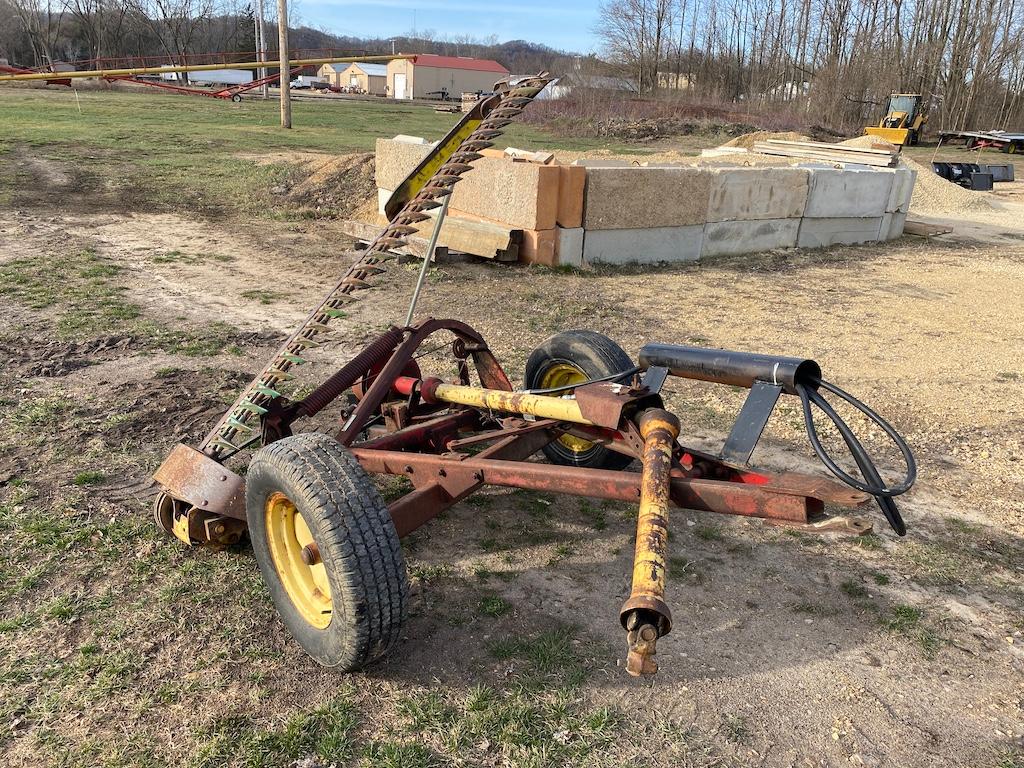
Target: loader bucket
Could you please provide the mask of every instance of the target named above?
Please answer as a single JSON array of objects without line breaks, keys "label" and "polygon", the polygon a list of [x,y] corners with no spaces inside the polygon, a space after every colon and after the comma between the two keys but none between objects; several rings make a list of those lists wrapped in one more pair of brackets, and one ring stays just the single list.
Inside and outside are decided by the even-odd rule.
[{"label": "loader bucket", "polygon": [[907,143],[910,133],[909,129],[899,128],[888,128],[873,126],[865,127],[865,134],[881,138],[897,146],[902,146]]}]

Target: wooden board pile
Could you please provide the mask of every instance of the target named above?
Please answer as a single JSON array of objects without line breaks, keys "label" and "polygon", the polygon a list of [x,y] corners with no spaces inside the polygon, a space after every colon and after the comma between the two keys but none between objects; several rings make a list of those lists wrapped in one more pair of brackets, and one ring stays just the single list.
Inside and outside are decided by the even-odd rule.
[{"label": "wooden board pile", "polygon": [[897,164],[898,151],[852,146],[848,145],[816,142],[772,140],[757,142],[753,145],[752,151],[762,154],[785,157],[830,162],[853,163],[878,167],[893,167]]}]

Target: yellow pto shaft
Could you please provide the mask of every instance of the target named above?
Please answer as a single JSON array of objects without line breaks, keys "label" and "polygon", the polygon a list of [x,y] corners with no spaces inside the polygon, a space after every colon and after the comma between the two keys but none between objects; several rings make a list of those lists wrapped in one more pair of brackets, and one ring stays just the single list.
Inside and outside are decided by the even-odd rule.
[{"label": "yellow pto shaft", "polygon": [[424,398],[429,402],[437,401],[463,405],[505,413],[532,415],[543,418],[592,426],[592,422],[583,417],[576,399],[568,399],[517,392],[513,392],[441,383],[427,382],[423,391]]},{"label": "yellow pto shaft", "polygon": [[628,650],[626,671],[633,676],[654,674],[658,667],[654,659],[657,639],[671,631],[671,613],[664,600],[668,533],[668,514],[670,499],[670,476],[675,442],[680,430],[678,418],[662,409],[649,409],[640,417],[639,428],[644,441],[641,494],[637,527],[631,595],[620,610],[620,618],[627,633]]}]

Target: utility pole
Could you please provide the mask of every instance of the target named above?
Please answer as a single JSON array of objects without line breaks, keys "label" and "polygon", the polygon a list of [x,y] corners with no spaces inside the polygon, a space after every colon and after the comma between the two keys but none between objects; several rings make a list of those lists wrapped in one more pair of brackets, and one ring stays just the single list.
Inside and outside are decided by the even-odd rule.
[{"label": "utility pole", "polygon": [[[263,62],[266,61],[267,48],[265,39],[264,16],[263,0],[256,0],[257,16],[256,20],[257,24],[257,61]],[[264,84],[261,88],[261,95],[264,100],[269,99],[269,88],[268,84]],[[263,67],[258,70],[258,77],[264,80],[267,76],[267,68]]]},{"label": "utility pole", "polygon": [[279,63],[280,69],[280,99],[281,127],[288,129],[292,128],[291,117],[290,86],[290,74],[288,44],[288,31],[287,0],[278,0],[279,53],[280,59]]}]

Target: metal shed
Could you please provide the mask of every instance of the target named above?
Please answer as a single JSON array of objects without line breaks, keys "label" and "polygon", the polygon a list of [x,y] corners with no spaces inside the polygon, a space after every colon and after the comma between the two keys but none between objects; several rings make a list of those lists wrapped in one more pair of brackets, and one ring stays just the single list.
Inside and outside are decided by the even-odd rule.
[{"label": "metal shed", "polygon": [[430,54],[420,54],[411,59],[396,59],[387,64],[387,78],[388,94],[397,99],[441,99],[446,98],[458,100],[463,92],[492,91],[494,83],[508,76],[508,70],[496,61],[463,57],[442,56]]},{"label": "metal shed", "polygon": [[321,67],[318,74],[320,78],[339,88],[349,88],[355,91],[382,96],[386,94],[388,78],[388,70],[386,64],[355,62],[350,64],[326,64]]}]

